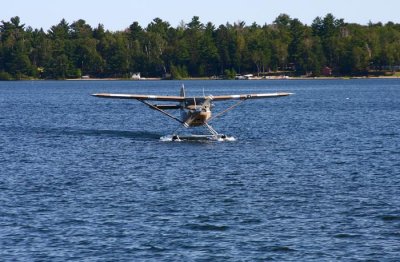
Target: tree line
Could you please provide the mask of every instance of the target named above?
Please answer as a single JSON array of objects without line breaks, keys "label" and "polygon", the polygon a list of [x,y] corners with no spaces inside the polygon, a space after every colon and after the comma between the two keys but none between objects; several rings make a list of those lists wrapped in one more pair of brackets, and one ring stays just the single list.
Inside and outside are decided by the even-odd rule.
[{"label": "tree line", "polygon": [[134,72],[140,72],[145,77],[167,77],[174,78],[222,76],[230,78],[238,74],[252,73],[262,75],[284,72],[293,75],[320,76],[327,67],[336,75],[357,75],[378,74],[399,69],[400,61],[400,24],[389,22],[385,24],[371,22],[367,25],[348,23],[329,14],[324,17],[316,17],[310,26],[285,14],[280,14],[272,24],[259,25],[255,23],[248,25],[241,21],[235,23],[216,26],[210,22],[203,24],[196,15],[189,23],[181,22],[176,28],[157,17],[144,28],[137,22],[133,22],[126,30],[113,32],[106,30],[101,23],[95,29],[81,19],[70,24],[64,19],[46,31],[25,26],[17,15],[8,21],[0,21],[0,79],[56,79],[79,78],[86,74],[92,77],[104,78],[108,77],[127,78]]}]

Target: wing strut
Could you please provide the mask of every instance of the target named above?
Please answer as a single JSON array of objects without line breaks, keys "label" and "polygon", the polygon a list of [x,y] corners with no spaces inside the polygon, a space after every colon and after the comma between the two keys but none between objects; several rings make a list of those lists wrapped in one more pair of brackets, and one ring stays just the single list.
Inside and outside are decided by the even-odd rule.
[{"label": "wing strut", "polygon": [[207,122],[208,123],[214,119],[221,116],[222,115],[233,109],[238,106],[242,103],[248,99],[246,98],[244,99],[239,101],[233,105],[221,112],[214,116],[210,118]]},{"label": "wing strut", "polygon": [[137,100],[145,104],[151,108],[162,113],[163,114],[177,121],[182,124],[183,124],[185,123],[178,118],[161,109],[156,106],[153,105],[149,103],[144,100],[139,100],[139,99]]}]

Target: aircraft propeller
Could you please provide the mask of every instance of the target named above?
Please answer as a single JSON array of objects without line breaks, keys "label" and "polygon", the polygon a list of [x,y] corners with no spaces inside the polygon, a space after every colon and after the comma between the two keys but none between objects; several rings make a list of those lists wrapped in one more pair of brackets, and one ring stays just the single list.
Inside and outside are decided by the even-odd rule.
[{"label": "aircraft propeller", "polygon": [[188,113],[189,117],[187,118],[183,124],[186,127],[190,127],[193,122],[194,121],[199,118],[199,116],[203,113],[211,113],[210,109],[212,104],[211,103],[213,96],[209,95],[211,96],[207,96],[205,100],[199,107],[195,106],[196,107],[200,109],[198,110],[194,109],[196,110],[194,112],[190,112]]}]

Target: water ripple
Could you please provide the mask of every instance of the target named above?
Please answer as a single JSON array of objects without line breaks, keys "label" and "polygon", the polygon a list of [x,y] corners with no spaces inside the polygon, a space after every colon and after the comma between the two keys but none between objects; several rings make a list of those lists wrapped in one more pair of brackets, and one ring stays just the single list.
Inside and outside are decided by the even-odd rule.
[{"label": "water ripple", "polygon": [[[191,94],[202,95],[203,88],[213,94],[261,93],[280,90],[294,92],[294,96],[273,100],[256,100],[246,103],[213,123],[216,130],[236,137],[237,141],[230,143],[192,142],[166,143],[158,138],[172,133],[177,128],[176,124],[133,101],[102,100],[91,97],[90,93],[101,92],[148,93],[176,94],[182,82],[170,81],[59,82],[47,81],[21,82],[0,82],[1,104],[0,147],[0,256],[2,261],[284,261],[397,261],[400,253],[399,241],[400,233],[400,150],[400,103],[399,80],[294,81],[194,81],[184,82]],[[216,104],[216,113],[229,104]]]}]

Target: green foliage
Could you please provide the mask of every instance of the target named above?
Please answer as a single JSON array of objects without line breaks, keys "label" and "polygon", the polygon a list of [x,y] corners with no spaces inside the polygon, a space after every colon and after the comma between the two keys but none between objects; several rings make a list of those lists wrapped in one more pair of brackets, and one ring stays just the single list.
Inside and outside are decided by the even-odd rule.
[{"label": "green foliage", "polygon": [[177,66],[171,65],[171,75],[172,79],[180,80],[188,77],[189,76],[187,70],[186,66]]},{"label": "green foliage", "polygon": [[7,21],[0,21],[0,79],[24,79],[33,78],[56,79],[79,78],[83,75],[94,77],[128,77],[133,72],[140,72],[143,77],[153,77],[170,76],[175,79],[224,75],[228,78],[234,78],[237,72],[241,74],[249,73],[264,75],[273,71],[289,71],[293,75],[306,75],[319,76],[325,66],[331,67],[335,75],[363,75],[374,72],[394,71],[400,64],[400,25],[390,22],[384,25],[380,23],[363,25],[345,23],[343,19],[337,19],[331,14],[315,18],[310,27],[284,14],[280,14],[272,24],[260,26],[255,23],[249,26],[242,21],[217,27],[210,22],[203,24],[198,16],[194,16],[189,23],[182,22],[175,28],[161,18],[156,18],[144,28],[135,21],[125,31],[109,32],[100,23],[95,29],[80,19],[70,24],[64,19],[46,31],[26,27],[17,16]]},{"label": "green foliage", "polygon": [[236,72],[233,68],[231,69],[227,69],[224,71],[224,75],[226,79],[235,79],[237,73]]},{"label": "green foliage", "polygon": [[8,81],[13,79],[11,74],[7,73],[8,72],[1,71],[0,74],[0,80],[3,81]]}]

